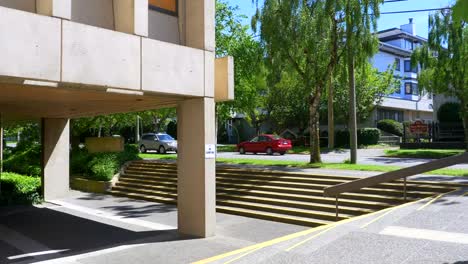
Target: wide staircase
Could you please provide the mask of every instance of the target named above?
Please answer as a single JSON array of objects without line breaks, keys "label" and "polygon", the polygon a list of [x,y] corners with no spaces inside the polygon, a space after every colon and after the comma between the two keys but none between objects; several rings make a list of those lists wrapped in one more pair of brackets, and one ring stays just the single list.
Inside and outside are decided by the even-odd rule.
[{"label": "wide staircase", "polygon": [[[403,192],[403,182],[399,181],[382,184],[353,193],[341,194],[338,202],[339,214],[336,218],[336,202],[334,198],[326,198],[323,194],[323,188],[357,179],[349,177],[312,175],[297,173],[249,169],[225,166],[218,166],[216,174],[217,212],[307,226],[316,226],[369,213],[386,208],[405,203]],[[114,195],[162,203],[177,204],[177,171],[176,164],[150,161],[134,161],[126,167],[117,184],[110,192]],[[407,181],[407,202],[451,191],[458,187],[458,184],[414,181]]]}]

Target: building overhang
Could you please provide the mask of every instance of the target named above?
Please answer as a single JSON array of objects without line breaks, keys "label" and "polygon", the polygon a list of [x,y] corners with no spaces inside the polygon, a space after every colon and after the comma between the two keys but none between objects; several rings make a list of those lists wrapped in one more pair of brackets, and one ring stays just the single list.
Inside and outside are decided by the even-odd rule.
[{"label": "building overhang", "polygon": [[[0,7],[0,49],[0,87],[2,94],[0,101],[0,111],[20,116],[35,117],[76,117],[144,110],[176,105],[178,101],[196,97],[215,97],[216,89],[220,101],[233,100],[233,73],[232,58],[220,59],[220,63],[215,62],[214,52],[155,40],[144,37],[86,25],[55,17],[50,17],[3,7]],[[215,71],[217,76],[215,85]]]}]

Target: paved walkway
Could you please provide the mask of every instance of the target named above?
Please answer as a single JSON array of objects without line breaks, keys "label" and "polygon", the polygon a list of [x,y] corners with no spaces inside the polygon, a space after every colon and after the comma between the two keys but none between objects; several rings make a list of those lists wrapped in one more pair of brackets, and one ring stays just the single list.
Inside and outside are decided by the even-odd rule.
[{"label": "paved walkway", "polygon": [[319,228],[310,228],[217,213],[217,237],[205,239],[198,239],[178,235],[176,231],[177,221],[177,209],[173,206],[102,195],[73,192],[68,198],[55,201],[40,207],[0,208],[0,263],[33,263],[38,262],[52,264],[175,263],[190,263],[204,260],[198,263],[438,263],[464,264],[468,262],[468,187],[442,196],[427,199]]},{"label": "paved walkway", "polygon": [[[380,149],[360,149],[358,152],[358,164],[381,165],[387,165],[403,167],[408,167],[417,165],[432,161],[431,159],[398,158],[390,158],[384,157],[384,150]],[[308,162],[311,156],[299,154],[287,154],[282,156],[277,154],[272,156],[264,154],[256,154],[258,155],[250,154],[242,155],[237,152],[218,152],[217,157],[221,158],[254,159],[284,161],[293,161]],[[322,153],[322,161],[325,163],[342,163],[350,158],[349,150],[339,150],[337,151]],[[468,169],[468,164],[462,164],[450,167],[451,168]]]}]

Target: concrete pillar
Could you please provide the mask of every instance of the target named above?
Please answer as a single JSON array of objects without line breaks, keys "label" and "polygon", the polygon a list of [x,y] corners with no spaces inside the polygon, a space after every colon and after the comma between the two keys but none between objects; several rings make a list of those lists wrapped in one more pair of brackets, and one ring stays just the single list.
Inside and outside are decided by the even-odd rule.
[{"label": "concrete pillar", "polygon": [[44,118],[42,121],[42,152],[43,160],[42,183],[43,196],[45,200],[53,200],[67,196],[69,191],[69,166],[70,132],[70,124],[69,119],[55,118]]},{"label": "concrete pillar", "polygon": [[36,0],[36,5],[37,13],[43,15],[57,17],[69,20],[71,19],[71,10],[72,6],[71,4],[71,0]]},{"label": "concrete pillar", "polygon": [[[178,122],[178,229],[181,234],[191,235],[198,237],[208,237],[215,235],[216,223],[216,207],[215,173],[216,167],[214,154],[215,150],[215,103],[213,98],[197,98],[183,101],[177,108]],[[212,151],[210,154],[209,147]]]},{"label": "concrete pillar", "polygon": [[114,14],[115,30],[122,32],[141,36],[148,37],[148,0],[113,0],[114,10]]}]

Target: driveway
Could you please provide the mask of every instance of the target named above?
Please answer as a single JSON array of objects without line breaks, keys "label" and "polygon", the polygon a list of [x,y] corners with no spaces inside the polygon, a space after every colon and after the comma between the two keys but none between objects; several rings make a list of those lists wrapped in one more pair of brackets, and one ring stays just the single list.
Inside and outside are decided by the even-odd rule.
[{"label": "driveway", "polygon": [[[368,165],[387,165],[403,167],[409,167],[425,163],[433,160],[431,159],[399,158],[392,158],[384,157],[384,149],[358,149],[358,163]],[[287,154],[283,156],[276,154],[272,156],[264,154],[250,154],[242,155],[237,152],[219,152],[217,155],[218,158],[245,159],[273,160],[276,161],[289,161],[308,162],[310,159],[309,155],[297,154]],[[350,154],[349,150],[334,150],[336,151],[322,153],[322,161],[325,163],[342,163],[350,159]],[[462,164],[450,167],[451,168],[468,169],[468,164]]]}]

